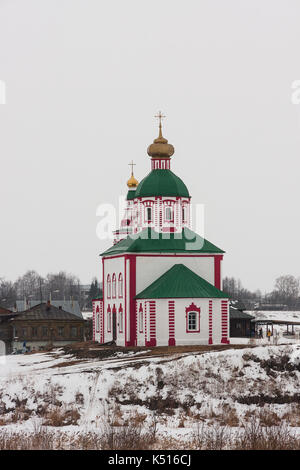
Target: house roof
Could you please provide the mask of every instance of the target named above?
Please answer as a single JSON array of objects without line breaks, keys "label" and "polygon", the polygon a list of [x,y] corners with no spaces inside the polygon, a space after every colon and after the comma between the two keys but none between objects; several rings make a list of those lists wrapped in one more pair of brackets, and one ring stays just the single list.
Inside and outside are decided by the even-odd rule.
[{"label": "house roof", "polygon": [[250,320],[254,319],[254,316],[252,316],[246,313],[245,312],[231,306],[230,307],[230,319],[246,319]]},{"label": "house roof", "polygon": [[0,306],[0,315],[6,315],[14,313],[10,310],[6,308]]},{"label": "house roof", "polygon": [[76,315],[65,311],[56,307],[52,304],[48,305],[47,303],[41,303],[34,306],[24,311],[19,313],[15,316],[14,320],[74,320],[72,321],[79,320],[83,320],[83,317],[80,318]]},{"label": "house roof", "polygon": [[140,182],[136,190],[135,197],[151,197],[155,196],[172,197],[185,197],[189,198],[190,196],[187,188],[183,181],[170,170],[166,169],[154,169]]},{"label": "house roof", "polygon": [[228,295],[224,293],[202,278],[183,264],[176,264],[134,298],[139,299],[168,298],[228,298]]},{"label": "house roof", "polygon": [[[51,304],[55,307],[61,307],[62,311],[68,312],[77,316],[80,318],[83,318],[82,315],[78,301],[66,300],[51,300]],[[16,306],[17,312],[20,312],[26,310],[42,303],[40,300],[29,300],[27,303],[27,308],[24,308],[24,300],[17,300],[16,302]]]},{"label": "house roof", "polygon": [[136,253],[145,253],[149,252],[158,253],[223,253],[225,252],[219,248],[186,227],[179,233],[159,233],[149,228],[147,228],[136,234],[133,234],[120,241],[101,254],[103,256],[118,254],[129,252]]}]

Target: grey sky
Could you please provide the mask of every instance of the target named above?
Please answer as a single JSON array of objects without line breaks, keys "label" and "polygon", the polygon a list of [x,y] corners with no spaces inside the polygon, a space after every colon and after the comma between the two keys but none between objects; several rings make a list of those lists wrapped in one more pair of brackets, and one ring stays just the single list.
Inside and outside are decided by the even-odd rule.
[{"label": "grey sky", "polygon": [[153,117],[160,108],[167,116],[164,125],[164,134],[175,147],[171,169],[186,182],[194,201],[205,203],[205,234],[209,240],[226,250],[223,274],[239,277],[247,288],[270,290],[276,277],[285,272],[300,276],[300,258],[299,249],[300,105],[291,104],[291,83],[300,78],[299,46],[300,42],[300,2],[283,0],[210,0],[204,1],[146,0],[0,0],[0,79],[5,80],[7,89],[7,105],[0,105],[1,206],[0,275],[12,280],[29,269],[35,269],[43,275],[50,271],[64,270],[76,274],[86,283],[101,273],[98,255],[109,244],[96,238],[96,207],[103,202],[117,203],[120,192],[126,193],[126,181],[129,176],[128,162],[134,158],[136,177],[140,180],[151,168],[146,148],[157,135],[157,125]]}]

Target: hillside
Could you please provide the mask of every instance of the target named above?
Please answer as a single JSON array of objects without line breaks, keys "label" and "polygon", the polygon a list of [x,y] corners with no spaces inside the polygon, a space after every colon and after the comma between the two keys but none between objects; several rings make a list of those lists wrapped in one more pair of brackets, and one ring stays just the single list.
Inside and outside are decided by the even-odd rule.
[{"label": "hillside", "polygon": [[[50,445],[55,448],[68,448],[73,445],[78,448],[108,448],[119,444],[109,444],[108,437],[122,433],[130,435],[138,449],[150,446],[154,448],[207,448],[209,441],[215,436],[213,448],[228,448],[233,446],[234,436],[239,439],[256,426],[256,432],[276,432],[283,443],[282,432],[290,443],[292,438],[294,447],[300,445],[295,436],[300,436],[300,345],[291,345],[246,347],[242,346],[221,347],[217,350],[210,350],[206,347],[180,348],[160,348],[152,350],[90,347],[89,350],[69,348],[19,356],[7,356],[0,366],[0,448],[7,447],[16,434],[48,436],[44,443],[36,446]],[[118,446],[124,448],[127,444],[122,441]],[[96,445],[95,435],[99,441]]]}]

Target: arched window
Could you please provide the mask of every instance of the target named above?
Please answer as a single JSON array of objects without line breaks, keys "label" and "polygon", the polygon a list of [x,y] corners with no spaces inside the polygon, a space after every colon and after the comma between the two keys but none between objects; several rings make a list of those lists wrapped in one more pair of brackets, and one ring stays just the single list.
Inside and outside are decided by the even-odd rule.
[{"label": "arched window", "polygon": [[111,278],[109,274],[107,276],[107,298],[111,298]]},{"label": "arched window", "polygon": [[123,333],[123,310],[122,305],[120,305],[119,310],[119,332],[122,333]]},{"label": "arched window", "polygon": [[122,273],[120,273],[118,279],[118,297],[121,298],[123,297],[123,278]]},{"label": "arched window", "polygon": [[115,272],[112,277],[112,298],[116,298],[116,277]]},{"label": "arched window", "polygon": [[111,330],[111,310],[110,305],[108,305],[107,314],[107,331],[110,332]]}]

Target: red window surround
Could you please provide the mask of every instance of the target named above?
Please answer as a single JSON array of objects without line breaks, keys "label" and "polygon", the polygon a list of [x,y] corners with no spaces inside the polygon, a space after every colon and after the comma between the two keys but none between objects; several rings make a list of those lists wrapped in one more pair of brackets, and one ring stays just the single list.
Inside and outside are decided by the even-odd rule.
[{"label": "red window surround", "polygon": [[[149,224],[153,222],[154,201],[150,200],[146,200],[148,201],[143,201],[144,211],[144,223]],[[148,218],[148,209],[151,209],[151,218]]]},{"label": "red window surround", "polygon": [[110,332],[111,332],[111,309],[110,305],[108,305],[107,312],[107,331]]},{"label": "red window surround", "polygon": [[112,298],[116,298],[116,275],[117,274],[113,273],[112,280]]},{"label": "red window surround", "polygon": [[118,279],[118,294],[119,298],[123,298],[123,278],[122,273],[120,273]]},{"label": "red window surround", "polygon": [[142,333],[143,333],[143,309],[142,304],[141,302],[139,309],[139,332]]},{"label": "red window surround", "polygon": [[109,274],[107,276],[107,298],[111,298],[111,278]]},{"label": "red window surround", "polygon": [[123,333],[123,321],[124,323],[123,316],[123,311],[122,304],[120,304],[119,311],[119,332],[122,333]]},{"label": "red window surround", "polygon": [[[186,333],[199,333],[200,331],[200,308],[198,307],[193,303],[191,304],[186,309]],[[192,313],[190,312],[195,312],[196,314],[197,323],[196,325],[196,329],[191,330],[190,331],[188,327],[189,317],[189,313]]]}]

